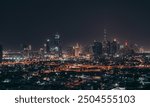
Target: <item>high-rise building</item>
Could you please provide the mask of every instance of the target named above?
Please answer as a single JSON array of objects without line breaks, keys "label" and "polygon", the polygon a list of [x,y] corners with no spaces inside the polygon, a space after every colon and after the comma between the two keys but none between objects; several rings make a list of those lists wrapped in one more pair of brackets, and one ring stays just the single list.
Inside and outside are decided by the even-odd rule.
[{"label": "high-rise building", "polygon": [[140,49],[140,47],[136,44],[131,44],[130,47],[135,53],[138,53]]},{"label": "high-rise building", "polygon": [[106,29],[104,29],[104,34],[103,45],[104,51],[106,49],[108,41],[107,38]]},{"label": "high-rise building", "polygon": [[31,45],[24,44],[23,47],[23,56],[27,58],[29,58],[30,54],[31,49],[30,51],[31,47]]},{"label": "high-rise building", "polygon": [[32,46],[30,44],[28,47],[29,51],[33,50],[32,49]]},{"label": "high-rise building", "polygon": [[49,53],[50,51],[50,39],[47,39],[46,42],[46,44],[44,45],[46,49],[46,53]]},{"label": "high-rise building", "polygon": [[1,44],[0,46],[0,63],[2,63],[3,55],[3,49]]},{"label": "high-rise building", "polygon": [[45,46],[43,48],[44,54],[47,53],[47,47],[46,43],[42,46]]},{"label": "high-rise building", "polygon": [[94,43],[92,47],[93,53],[94,60],[95,59],[101,58],[100,57],[102,54],[102,43],[100,42],[94,41]]},{"label": "high-rise building", "polygon": [[50,37],[50,39],[48,39],[47,38],[46,45],[43,46],[46,48],[46,53],[50,55],[53,55],[57,57],[61,57],[62,56],[62,52],[61,39],[59,34],[58,33],[56,34],[55,35]]},{"label": "high-rise building", "polygon": [[144,53],[144,49],[145,48],[141,47],[140,46],[139,53]]},{"label": "high-rise building", "polygon": [[115,54],[117,53],[118,49],[118,44],[116,39],[114,39],[110,46],[110,54],[114,55]]},{"label": "high-rise building", "polygon": [[54,49],[53,49],[56,55],[57,54],[60,58],[62,56],[62,52],[61,39],[59,34],[57,34],[59,33],[55,34],[54,39]]},{"label": "high-rise building", "polygon": [[74,53],[75,57],[79,57],[80,55],[81,49],[78,43],[77,43],[75,47],[74,45],[75,55]]},{"label": "high-rise building", "polygon": [[104,38],[102,46],[103,48],[103,54],[106,55],[110,54],[110,43],[107,39],[107,33],[105,28],[104,31]]}]

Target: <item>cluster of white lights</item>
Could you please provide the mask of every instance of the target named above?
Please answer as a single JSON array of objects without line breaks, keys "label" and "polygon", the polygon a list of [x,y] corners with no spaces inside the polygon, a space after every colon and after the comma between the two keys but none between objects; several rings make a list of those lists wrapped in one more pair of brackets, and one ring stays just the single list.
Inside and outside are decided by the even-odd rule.
[{"label": "cluster of white lights", "polygon": [[22,60],[26,58],[18,57],[7,57],[2,59],[11,60]]}]

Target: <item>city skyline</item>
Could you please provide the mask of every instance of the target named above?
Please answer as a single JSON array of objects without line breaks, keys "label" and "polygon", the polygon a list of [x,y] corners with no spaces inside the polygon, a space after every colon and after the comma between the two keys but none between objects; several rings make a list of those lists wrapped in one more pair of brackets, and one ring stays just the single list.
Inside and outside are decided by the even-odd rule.
[{"label": "city skyline", "polygon": [[[2,45],[4,50],[7,51],[7,50],[10,51],[8,50],[14,51],[12,50],[16,51],[20,51],[24,49],[25,46],[26,48],[29,47],[31,48],[31,50],[37,51],[46,46],[47,42],[50,42],[52,40],[53,42],[53,38],[58,35],[61,43],[61,46],[62,50],[63,50],[68,47],[73,47],[77,44],[79,44],[83,47],[89,46],[91,47],[94,41],[95,43],[95,41],[98,42],[103,43],[105,41],[111,42],[115,41],[119,43],[121,45],[125,46],[127,44],[128,46],[137,45],[140,50],[141,47],[144,51],[149,52],[149,49],[142,46],[136,42],[132,42],[132,40],[122,40],[119,38],[113,37],[115,38],[108,36],[107,29],[104,29],[103,33],[103,37],[102,39],[98,39],[92,38],[92,40],[88,43],[86,43],[84,44],[78,41],[71,44],[69,45],[65,45],[64,47],[63,41],[64,43],[64,38],[62,41],[62,37],[58,32],[54,34],[50,35],[45,39],[43,43],[41,43],[39,47],[32,47],[35,46],[31,43],[27,43],[25,40],[23,43],[19,44],[18,45],[16,48],[8,48],[2,44],[0,44],[1,45]],[[53,45],[52,43],[51,45]]]},{"label": "city skyline", "polygon": [[97,0],[93,2],[89,1],[59,1],[61,0],[55,1],[47,1],[43,2],[39,1],[33,1],[35,0],[20,2],[16,0],[7,2],[5,1],[1,1],[0,6],[1,19],[0,32],[0,42],[5,48],[10,49],[16,49],[19,45],[24,44],[31,44],[35,49],[42,47],[44,42],[49,36],[54,34],[58,32],[61,36],[63,41],[63,46],[73,45],[78,42],[81,44],[87,44],[91,43],[95,40],[102,41],[103,39],[103,29],[106,28],[108,32],[108,36],[110,39],[115,38],[119,38],[123,42],[129,39],[129,42],[136,43],[142,46],[146,49],[150,49],[149,44],[149,38],[150,33],[148,27],[149,29],[149,17],[150,19],[148,2],[146,1],[138,2],[140,1],[126,1],[122,2],[118,1],[99,1]]}]

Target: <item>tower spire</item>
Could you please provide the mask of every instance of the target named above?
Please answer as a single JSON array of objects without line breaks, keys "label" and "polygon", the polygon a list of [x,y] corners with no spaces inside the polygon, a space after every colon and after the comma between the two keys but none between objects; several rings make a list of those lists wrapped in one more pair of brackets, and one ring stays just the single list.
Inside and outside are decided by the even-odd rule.
[{"label": "tower spire", "polygon": [[108,30],[104,29],[104,40],[106,43],[107,39],[107,31]]}]

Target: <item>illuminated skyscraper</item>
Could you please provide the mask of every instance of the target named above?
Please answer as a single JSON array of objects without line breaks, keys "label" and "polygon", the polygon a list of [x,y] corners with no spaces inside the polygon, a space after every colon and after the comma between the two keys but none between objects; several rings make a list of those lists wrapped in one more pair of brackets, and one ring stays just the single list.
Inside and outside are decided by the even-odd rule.
[{"label": "illuminated skyscraper", "polygon": [[57,34],[59,33],[55,34],[54,39],[54,45],[53,43],[54,50],[53,48],[54,53],[58,55],[60,58],[62,56],[62,52],[61,39],[59,34]]},{"label": "illuminated skyscraper", "polygon": [[0,63],[2,63],[3,55],[3,49],[1,44],[0,46]]},{"label": "illuminated skyscraper", "polygon": [[74,46],[75,53],[75,57],[79,57],[80,56],[80,52],[81,52],[79,44],[77,43],[75,47]]}]

